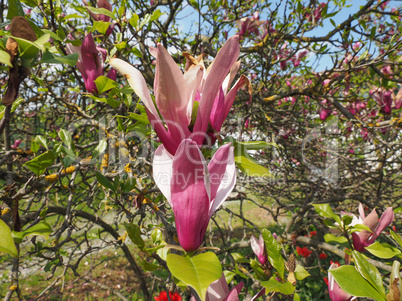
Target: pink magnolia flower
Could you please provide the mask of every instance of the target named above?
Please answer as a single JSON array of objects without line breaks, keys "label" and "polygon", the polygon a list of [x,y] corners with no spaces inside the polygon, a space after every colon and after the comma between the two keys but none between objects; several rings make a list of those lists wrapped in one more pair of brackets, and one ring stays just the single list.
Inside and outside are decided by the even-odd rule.
[{"label": "pink magnolia flower", "polygon": [[259,33],[259,28],[261,24],[264,24],[264,21],[260,21],[259,18],[259,14],[257,10],[252,17],[246,17],[236,21],[236,24],[240,31],[236,34],[243,37],[245,37],[251,34],[255,34],[258,35]]},{"label": "pink magnolia flower", "polygon": [[[211,283],[207,290],[206,295],[206,301],[239,301],[239,294],[244,285],[242,281],[231,290],[230,291],[224,275],[223,272],[221,278]],[[253,301],[265,294],[265,288],[263,288],[254,296],[249,301]],[[189,301],[195,301],[196,299],[192,296]]]},{"label": "pink magnolia flower", "polygon": [[168,201],[174,212],[178,237],[180,244],[186,251],[190,252],[195,250],[201,245],[211,216],[218,209],[228,196],[235,186],[236,178],[236,172],[234,158],[234,148],[227,144],[219,148],[214,155],[208,165],[196,143],[189,139],[185,139],[180,144],[174,156],[169,153],[163,145],[159,146],[155,153],[153,161],[153,175],[156,184]]},{"label": "pink magnolia flower", "polygon": [[380,88],[381,89],[376,89],[370,90],[370,95],[371,95],[373,99],[377,101],[381,108],[381,111],[385,114],[390,114],[392,111],[392,104],[393,100],[392,95],[392,91],[386,91]]},{"label": "pink magnolia flower", "polygon": [[337,283],[332,275],[329,271],[329,270],[337,268],[340,266],[339,263],[335,262],[333,263],[332,263],[328,271],[328,290],[331,301],[347,301],[356,299],[356,297],[354,297],[343,291]]},{"label": "pink magnolia flower", "polygon": [[402,106],[402,89],[400,89],[397,94],[394,100],[395,105],[395,109],[400,109]]},{"label": "pink magnolia flower", "polygon": [[320,118],[323,122],[324,121],[331,115],[332,111],[331,109],[320,108],[319,112]]},{"label": "pink magnolia flower", "polygon": [[[179,67],[163,46],[159,44],[156,49],[151,49],[152,54],[156,57],[156,70],[154,83],[155,105],[152,99],[143,76],[139,71],[129,64],[119,59],[111,59],[110,64],[117,70],[126,77],[131,87],[144,103],[148,117],[154,129],[167,151],[174,155],[179,145],[183,139],[190,138],[200,146],[210,139],[207,133],[210,125],[214,131],[219,131],[234,101],[237,91],[246,84],[248,79],[243,75],[235,84],[230,91],[229,88],[240,66],[240,62],[235,63],[240,53],[239,36],[234,36],[229,39],[218,53],[215,59],[206,71],[201,58],[199,61],[186,64],[186,70],[184,75]],[[193,108],[196,108],[196,101],[198,105],[198,111],[193,113]],[[198,60],[188,55],[188,60]]]},{"label": "pink magnolia flower", "polygon": [[22,140],[15,140],[14,144],[10,147],[13,149],[17,149],[18,147],[22,142]]},{"label": "pink magnolia flower", "polygon": [[379,221],[375,208],[366,218],[362,204],[360,202],[359,207],[359,218],[356,218],[355,223],[367,225],[370,228],[372,232],[365,230],[358,232],[352,233],[353,243],[355,249],[360,252],[364,251],[366,247],[370,245],[374,242],[384,229],[388,227],[392,222],[394,218],[394,215],[392,207],[387,208],[383,213]]},{"label": "pink magnolia flower", "polygon": [[259,237],[259,240],[256,239],[254,235],[252,235],[250,240],[250,244],[253,251],[257,257],[261,265],[265,265],[267,262],[268,261],[267,254],[265,246],[265,243],[263,238],[261,234]]},{"label": "pink magnolia flower", "polygon": [[[77,62],[77,66],[83,78],[86,88],[89,93],[97,93],[98,91],[96,86],[95,81],[98,77],[104,75],[104,67],[103,63],[106,59],[107,53],[105,49],[97,47],[91,33],[90,33],[85,36],[81,46],[74,46],[71,44],[67,44],[66,49],[69,54],[78,53],[79,57]],[[108,78],[115,80],[116,78],[116,71],[111,68],[107,75]],[[75,39],[69,34],[68,39],[71,40]]]}]

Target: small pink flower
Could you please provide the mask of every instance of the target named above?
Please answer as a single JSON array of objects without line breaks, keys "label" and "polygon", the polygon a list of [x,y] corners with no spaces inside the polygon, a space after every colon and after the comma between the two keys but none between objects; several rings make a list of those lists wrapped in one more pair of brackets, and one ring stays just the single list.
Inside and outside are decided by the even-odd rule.
[{"label": "small pink flower", "polygon": [[265,265],[268,261],[265,245],[264,239],[263,239],[262,235],[259,236],[259,240],[256,239],[254,235],[252,235],[250,241],[251,247],[253,251],[257,257],[261,265]]},{"label": "small pink flower", "polygon": [[372,232],[365,230],[358,232],[352,233],[353,243],[355,249],[360,252],[364,251],[366,247],[372,244],[376,240],[383,230],[391,224],[394,219],[394,215],[392,207],[387,208],[382,215],[379,220],[375,208],[366,218],[362,204],[360,202],[359,207],[359,212],[360,216],[357,223],[366,225],[370,228]]},{"label": "small pink flower", "polygon": [[13,149],[17,149],[18,147],[22,142],[22,140],[15,140],[14,144],[10,147]]}]

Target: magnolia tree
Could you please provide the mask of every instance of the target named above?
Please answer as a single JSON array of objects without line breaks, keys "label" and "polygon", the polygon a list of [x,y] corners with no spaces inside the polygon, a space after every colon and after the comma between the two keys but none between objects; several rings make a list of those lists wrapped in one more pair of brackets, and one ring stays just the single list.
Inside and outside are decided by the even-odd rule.
[{"label": "magnolia tree", "polygon": [[[392,301],[402,301],[401,267],[402,239],[400,235],[402,150],[401,27],[402,9],[396,1],[369,1],[357,3],[336,0],[325,2],[292,0],[267,3],[263,1],[106,1],[59,1],[11,0],[0,5],[0,50],[2,97],[0,129],[2,146],[0,152],[1,214],[0,225],[1,295],[4,300],[24,298],[26,279],[44,271],[46,285],[35,293],[34,299],[47,300],[52,296],[65,297],[69,285],[82,277],[124,300],[323,300],[351,300],[361,298]],[[92,277],[82,268],[89,258],[108,270],[106,252],[110,249],[118,249],[125,262],[124,274],[133,276],[136,291],[114,289]]]}]

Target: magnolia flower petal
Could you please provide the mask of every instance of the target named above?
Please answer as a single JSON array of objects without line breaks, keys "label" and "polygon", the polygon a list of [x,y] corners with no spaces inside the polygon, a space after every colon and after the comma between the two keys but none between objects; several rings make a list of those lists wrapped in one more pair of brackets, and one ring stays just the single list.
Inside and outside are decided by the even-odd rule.
[{"label": "magnolia flower petal", "polygon": [[375,209],[373,209],[371,213],[365,218],[363,224],[367,226],[373,231],[374,231],[378,223],[378,214],[377,214]]},{"label": "magnolia flower petal", "polygon": [[[224,45],[218,53],[207,76],[204,86],[196,121],[194,128],[194,132],[198,132],[205,133],[207,130],[210,118],[213,102],[225,78],[233,64],[236,62],[240,52],[239,38],[237,35],[230,38]],[[203,143],[203,137],[200,135],[196,135],[195,140],[199,145]]]},{"label": "magnolia flower petal", "polygon": [[171,191],[171,200],[175,217],[178,238],[181,246],[188,252],[196,250],[202,243],[209,221],[209,201],[208,188],[209,184],[207,175],[208,171],[205,160],[196,143],[186,138],[179,146],[174,157],[172,168]]},{"label": "magnolia flower petal", "polygon": [[[330,272],[328,272],[328,287],[329,295],[331,299],[331,301],[345,301],[349,300],[353,297],[352,296],[342,290],[338,284],[336,282],[334,278]],[[339,263],[334,263],[330,266],[329,270],[339,267]]]},{"label": "magnolia flower petal", "polygon": [[360,202],[359,205],[358,210],[359,212],[360,216],[364,221],[365,217],[365,214],[363,206]]},{"label": "magnolia flower petal", "polygon": [[264,295],[265,295],[265,288],[262,288],[256,295],[252,297],[250,301],[252,301],[256,300],[260,297]]},{"label": "magnolia flower petal", "polygon": [[209,174],[211,185],[211,194],[210,217],[217,210],[226,199],[234,188],[236,181],[236,169],[234,159],[234,148],[229,146],[231,144],[227,144],[217,149],[219,150],[215,153],[208,166]]},{"label": "magnolia flower petal", "polygon": [[394,214],[393,209],[391,206],[384,211],[376,228],[369,240],[368,242],[371,244],[372,243],[376,240],[376,239],[381,233],[386,228],[392,223],[394,219]]},{"label": "magnolia flower petal", "polygon": [[186,83],[181,70],[165,48],[160,43],[157,47],[157,59],[155,77],[154,87],[156,99],[155,100],[156,104],[164,119],[176,122],[181,125],[188,126],[189,122],[187,118],[187,112],[188,100],[186,97]]},{"label": "magnolia flower petal", "polygon": [[216,131],[220,131],[222,125],[227,116],[228,115],[231,108],[236,97],[236,95],[239,89],[240,89],[246,85],[250,86],[250,82],[249,80],[246,76],[242,75],[229,92],[226,96],[224,101],[224,105],[218,108],[218,111],[212,111],[211,114],[211,122],[212,126]]},{"label": "magnolia flower petal", "polygon": [[225,95],[226,94],[230,86],[237,74],[240,68],[241,62],[239,59],[235,64],[231,67],[230,72],[226,77],[222,85]]},{"label": "magnolia flower petal", "polygon": [[[367,244],[365,242],[368,240],[364,241],[359,236],[361,233],[362,232],[358,233],[354,232],[356,233],[352,233],[353,245],[355,249],[356,250],[360,252],[364,251],[365,248]],[[370,232],[366,231],[367,232],[370,234]]]},{"label": "magnolia flower petal", "polygon": [[195,66],[184,73],[184,77],[186,93],[186,98],[188,99],[187,110],[186,115],[187,113],[187,121],[189,125],[191,121],[191,120],[193,104],[195,100],[197,92],[197,90],[200,85],[203,76],[203,72],[202,67],[199,63],[199,65]]},{"label": "magnolia flower petal", "polygon": [[171,207],[173,208],[173,203],[171,200],[171,182],[172,174],[173,156],[167,151],[163,145],[160,145],[155,152],[153,160],[153,177],[156,184],[168,201]]},{"label": "magnolia flower petal", "polygon": [[250,241],[250,245],[255,255],[258,257],[263,253],[263,250],[262,250],[259,242],[254,235],[251,235]]},{"label": "magnolia flower petal", "polygon": [[100,57],[99,56],[99,52],[97,48],[94,40],[91,33],[88,33],[85,37],[81,45],[81,51],[83,70],[80,70],[81,74],[82,74],[87,91],[91,93],[97,91],[96,83],[94,82],[97,77],[103,75],[103,65]]},{"label": "magnolia flower petal", "polygon": [[151,97],[150,93],[145,80],[143,76],[140,71],[139,71],[130,64],[120,59],[112,58],[109,62],[110,65],[126,78],[128,82],[135,92],[143,102],[145,106],[154,117],[160,121],[159,116]]},{"label": "magnolia flower petal", "polygon": [[241,282],[235,286],[229,293],[225,300],[223,301],[239,301],[239,294],[245,283]]},{"label": "magnolia flower petal", "polygon": [[229,289],[224,275],[223,272],[221,278],[211,283],[207,290],[206,297],[205,301],[219,301],[224,300],[224,299],[229,293]]}]

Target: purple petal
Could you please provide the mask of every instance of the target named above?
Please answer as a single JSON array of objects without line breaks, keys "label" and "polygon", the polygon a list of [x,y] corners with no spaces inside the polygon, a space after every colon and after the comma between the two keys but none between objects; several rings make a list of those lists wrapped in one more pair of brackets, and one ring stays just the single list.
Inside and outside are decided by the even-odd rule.
[{"label": "purple petal", "polygon": [[[378,214],[377,214],[375,209],[373,209],[371,213],[364,219],[363,224],[367,226],[373,231],[374,231],[378,223]],[[370,233],[367,231],[366,231],[366,232]]]},{"label": "purple petal", "polygon": [[[208,74],[207,78],[204,85],[204,90],[201,99],[196,121],[193,132],[206,133],[210,119],[210,114],[213,106],[213,102],[225,78],[232,66],[236,61],[240,53],[239,38],[238,36],[233,36],[227,41],[217,55]],[[200,135],[195,137],[196,141],[200,146],[203,142],[203,136]]]},{"label": "purple petal", "polygon": [[265,288],[262,288],[255,296],[254,295],[250,301],[253,301],[262,296],[265,295]]},{"label": "purple petal", "polygon": [[178,237],[181,246],[188,252],[196,250],[202,243],[209,220],[209,199],[208,190],[210,190],[208,179],[208,169],[204,158],[196,143],[186,138],[179,146],[174,157],[172,168],[171,191],[171,200],[175,217]]},{"label": "purple petal", "polygon": [[211,283],[207,290],[206,297],[205,301],[220,301],[224,299],[229,293],[229,289],[224,275],[223,272],[221,278]]},{"label": "purple petal", "polygon": [[90,33],[85,36],[81,46],[82,64],[82,70],[80,70],[83,77],[86,88],[88,92],[93,93],[97,92],[97,89],[95,83],[96,78],[103,75],[103,65],[99,56],[99,53],[91,33]]},{"label": "purple petal", "polygon": [[237,301],[239,300],[239,296],[238,296],[240,292],[244,285],[244,284],[245,283],[241,282],[233,288],[229,293],[227,297],[224,299],[222,300],[227,301]]},{"label": "purple petal", "polygon": [[174,60],[163,46],[159,44],[157,48],[157,59],[155,77],[154,87],[156,99],[155,100],[157,106],[164,119],[176,122],[185,128],[189,125],[190,121],[187,114],[188,101],[186,93],[186,84],[182,72]]},{"label": "purple petal", "polygon": [[390,207],[386,209],[382,215],[378,224],[373,234],[370,238],[368,242],[372,244],[385,228],[386,228],[393,222],[394,218],[394,213],[392,207]]}]

